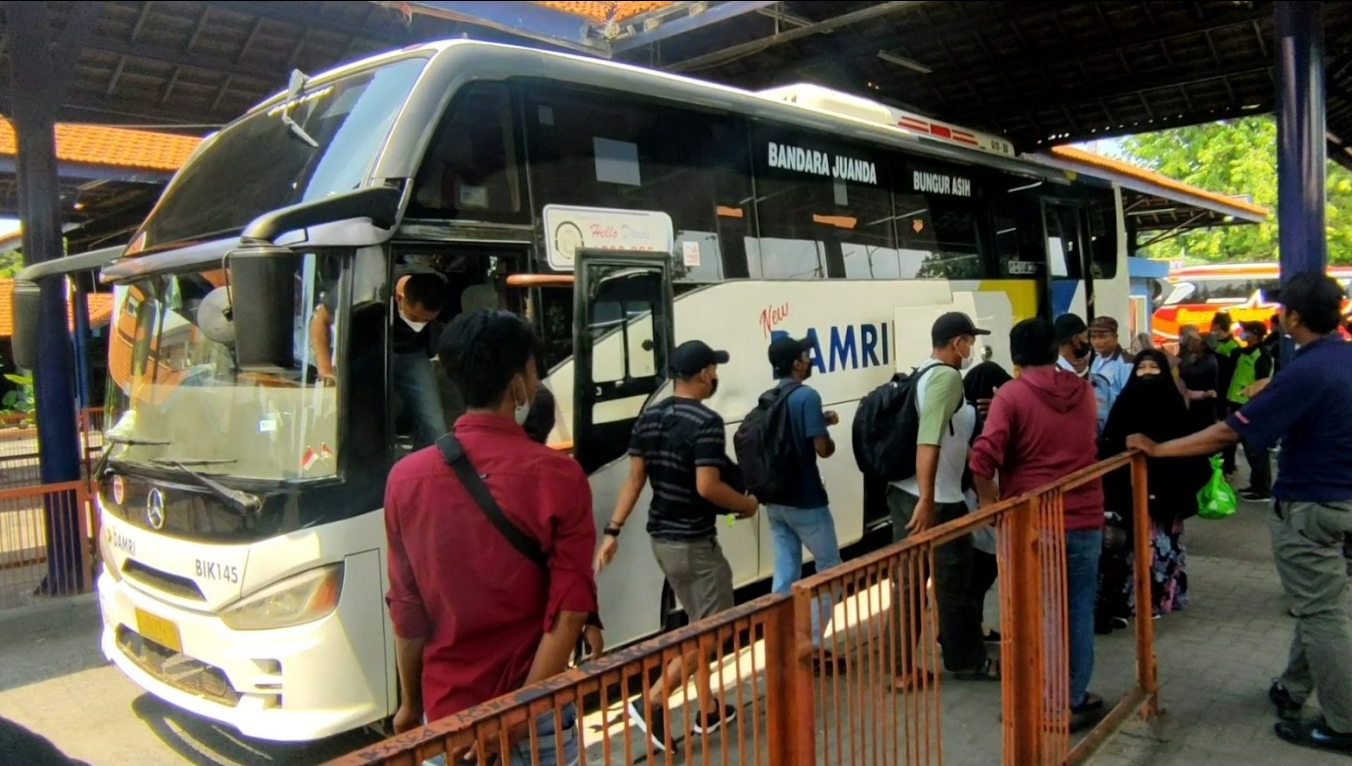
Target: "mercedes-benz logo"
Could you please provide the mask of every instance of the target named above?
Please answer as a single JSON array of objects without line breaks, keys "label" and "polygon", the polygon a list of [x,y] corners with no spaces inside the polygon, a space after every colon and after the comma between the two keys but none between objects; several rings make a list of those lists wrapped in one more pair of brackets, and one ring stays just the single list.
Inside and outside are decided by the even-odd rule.
[{"label": "mercedes-benz logo", "polygon": [[164,499],[160,490],[157,488],[151,490],[147,497],[146,504],[146,518],[151,527],[156,530],[161,530],[165,522]]}]

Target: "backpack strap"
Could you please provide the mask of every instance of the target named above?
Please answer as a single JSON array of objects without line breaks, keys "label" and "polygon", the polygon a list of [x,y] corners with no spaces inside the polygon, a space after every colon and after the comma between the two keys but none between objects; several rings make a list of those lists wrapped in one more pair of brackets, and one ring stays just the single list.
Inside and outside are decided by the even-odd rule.
[{"label": "backpack strap", "polygon": [[547,569],[547,557],[537,544],[508,518],[493,497],[484,481],[469,461],[461,445],[452,433],[446,433],[435,442],[446,464],[450,467],[483,514],[515,549],[541,569]]}]

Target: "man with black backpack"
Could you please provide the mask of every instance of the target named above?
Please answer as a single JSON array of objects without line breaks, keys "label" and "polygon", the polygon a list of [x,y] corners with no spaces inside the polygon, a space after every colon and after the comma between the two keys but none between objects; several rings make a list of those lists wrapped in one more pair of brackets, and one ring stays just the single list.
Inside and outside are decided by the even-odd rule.
[{"label": "man with black backpack", "polygon": [[[969,513],[962,486],[969,445],[976,423],[976,408],[966,403],[960,371],[973,363],[976,337],[990,332],[976,327],[970,317],[958,311],[941,315],[931,327],[932,357],[912,374],[914,385],[915,430],[912,438],[916,457],[903,477],[892,481],[887,491],[894,541],[961,517]],[[980,615],[968,593],[973,570],[972,536],[967,535],[939,547],[935,553],[935,581],[944,666],[960,680],[999,680],[999,666],[986,655]],[[901,609],[902,627],[898,635],[917,640],[907,610]],[[914,640],[901,652],[904,658],[914,646]],[[903,663],[903,674],[913,666]]]},{"label": "man with black backpack", "polygon": [[[812,372],[811,352],[814,346],[811,340],[779,337],[770,344],[767,356],[778,384],[762,397],[763,404],[747,417],[734,439],[747,488],[765,504],[774,546],[773,592],[787,594],[802,572],[804,546],[812,554],[818,573],[843,563],[834,521],[817,461],[833,456],[836,446],[827,429],[839,423],[837,413],[824,410],[820,393],[805,384]],[[820,649],[823,622],[831,618],[832,602],[827,598],[812,613],[814,649]],[[833,672],[842,669],[842,662],[827,652],[815,651],[813,657],[819,671]],[[759,463],[769,470],[752,468]]]},{"label": "man with black backpack", "polygon": [[[729,362],[729,355],[695,339],[681,344],[671,354],[670,367],[675,378],[674,397],[645,409],[633,428],[629,450],[630,469],[594,560],[598,572],[613,560],[621,531],[649,479],[654,490],[647,525],[653,552],[667,582],[692,623],[707,618],[734,606],[732,570],[717,540],[717,517],[732,512],[740,518],[752,518],[759,508],[758,499],[729,485],[725,472],[732,468],[726,454],[726,427],[721,416],[703,403],[718,389],[718,366]],[[708,658],[693,652],[669,662],[662,679],[653,684],[643,703],[630,703],[629,714],[659,752],[671,746],[666,703],[668,696],[697,674],[701,711],[690,724],[694,734],[711,734],[735,716],[736,710],[711,699],[708,686]]]}]

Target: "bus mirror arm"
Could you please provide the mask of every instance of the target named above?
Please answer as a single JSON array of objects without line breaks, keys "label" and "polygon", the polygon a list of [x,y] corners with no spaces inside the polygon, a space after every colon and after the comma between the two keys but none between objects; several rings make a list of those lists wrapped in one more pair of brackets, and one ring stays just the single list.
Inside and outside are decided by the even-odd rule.
[{"label": "bus mirror arm", "polygon": [[382,228],[391,228],[395,223],[403,189],[387,186],[374,186],[282,208],[259,216],[249,223],[241,236],[242,244],[257,242],[274,243],[277,238],[286,232],[326,223],[352,218],[369,217],[374,224]]}]

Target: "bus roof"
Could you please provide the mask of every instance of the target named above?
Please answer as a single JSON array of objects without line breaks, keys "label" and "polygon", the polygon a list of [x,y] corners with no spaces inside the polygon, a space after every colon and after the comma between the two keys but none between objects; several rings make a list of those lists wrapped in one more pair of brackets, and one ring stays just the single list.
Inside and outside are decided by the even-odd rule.
[{"label": "bus roof", "polygon": [[[434,110],[427,108],[428,125],[406,126],[405,130],[419,132],[418,137],[406,133],[402,138],[424,145],[456,85],[468,79],[501,79],[524,76],[623,91],[785,123],[966,164],[990,166],[1016,174],[1061,183],[1070,183],[1067,172],[1014,157],[1012,148],[1004,139],[913,115],[870,100],[812,85],[789,86],[758,93],[628,64],[571,54],[476,40],[444,40],[418,44],[346,64],[311,77],[315,86],[360,70],[410,56],[431,56],[431,62],[422,77],[432,86],[427,92],[443,97]],[[417,169],[388,156],[374,174],[379,178],[410,177]],[[248,115],[269,108],[287,98],[284,89],[250,110]],[[402,131],[397,126],[389,144],[398,147]],[[860,101],[878,107],[872,111],[859,108]],[[833,104],[847,105],[833,110]],[[1100,178],[1092,182],[1108,184]]]}]

